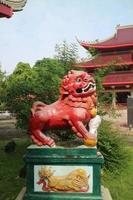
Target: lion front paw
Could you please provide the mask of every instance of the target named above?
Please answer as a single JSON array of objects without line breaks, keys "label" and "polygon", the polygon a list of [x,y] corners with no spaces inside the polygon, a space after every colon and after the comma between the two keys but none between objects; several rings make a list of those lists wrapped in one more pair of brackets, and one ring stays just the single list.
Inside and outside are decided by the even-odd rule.
[{"label": "lion front paw", "polygon": [[47,145],[51,147],[52,147],[56,146],[54,140],[48,137],[47,140],[48,138],[47,143]]},{"label": "lion front paw", "polygon": [[32,138],[33,143],[37,144],[38,146],[42,146],[44,144],[33,135],[31,135],[31,140]]},{"label": "lion front paw", "polygon": [[91,147],[95,147],[97,143],[97,140],[94,138],[87,138],[89,139],[85,139],[84,142],[85,145]]},{"label": "lion front paw", "polygon": [[51,147],[54,147],[55,145],[55,144],[54,140],[48,137],[45,137],[45,139],[43,138],[39,139],[41,138],[36,137],[33,135],[31,135],[31,136],[33,143],[37,144],[39,146],[47,145]]}]

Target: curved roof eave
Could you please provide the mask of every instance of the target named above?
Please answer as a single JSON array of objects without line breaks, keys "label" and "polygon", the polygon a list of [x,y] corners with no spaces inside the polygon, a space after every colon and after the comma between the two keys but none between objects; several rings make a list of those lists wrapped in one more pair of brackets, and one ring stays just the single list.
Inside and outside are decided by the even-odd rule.
[{"label": "curved roof eave", "polygon": [[133,43],[129,43],[125,44],[126,43],[121,44],[107,45],[102,45],[98,44],[100,45],[96,44],[84,43],[81,43],[81,46],[85,47],[83,48],[87,48],[87,49],[92,47],[93,48],[107,49],[116,48],[124,47],[133,46]]},{"label": "curved roof eave", "polygon": [[[108,67],[110,63],[106,63],[108,64],[98,64],[94,65],[96,64],[91,65],[93,64],[89,65],[77,64],[73,65],[73,66],[86,69],[94,69],[104,67]],[[133,62],[122,62],[120,63],[115,63],[114,66],[118,66],[129,65],[133,65]]]},{"label": "curved roof eave", "polygon": [[[133,46],[133,38],[132,36],[129,40],[129,31],[130,31],[130,35],[132,35],[133,31],[133,25],[128,25],[130,26],[117,26],[116,29],[116,33],[112,36],[106,39],[100,41],[92,42],[94,43],[90,42],[80,42],[80,45],[87,49],[93,47],[91,48],[104,49],[119,48],[124,47]],[[128,41],[126,38],[125,42],[123,39],[125,37],[128,38]],[[123,38],[123,35],[123,31],[125,35],[124,36]]]}]

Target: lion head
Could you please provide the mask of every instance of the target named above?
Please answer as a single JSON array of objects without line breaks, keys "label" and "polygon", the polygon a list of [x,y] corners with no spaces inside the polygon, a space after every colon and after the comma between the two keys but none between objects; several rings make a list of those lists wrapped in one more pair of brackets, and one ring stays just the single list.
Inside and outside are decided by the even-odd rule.
[{"label": "lion head", "polygon": [[63,82],[62,80],[60,91],[62,96],[65,95],[72,95],[74,97],[80,97],[82,98],[87,97],[94,93],[96,90],[96,85],[93,77],[87,73],[83,71],[81,71],[71,70],[71,72],[70,70],[66,76],[64,76]]}]

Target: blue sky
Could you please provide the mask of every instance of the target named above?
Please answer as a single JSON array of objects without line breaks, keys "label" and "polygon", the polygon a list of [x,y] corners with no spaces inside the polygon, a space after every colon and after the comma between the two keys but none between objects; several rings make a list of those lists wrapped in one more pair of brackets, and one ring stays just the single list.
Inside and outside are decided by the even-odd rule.
[{"label": "blue sky", "polygon": [[86,52],[77,42],[75,37],[77,36],[80,40],[92,41],[96,39],[102,40],[107,38],[111,36],[115,33],[115,28],[117,24],[124,25],[129,25],[133,24],[133,0],[28,0],[28,1],[23,11],[15,13],[13,17],[9,19],[3,18],[0,19],[0,62],[2,66],[2,70],[4,70],[8,73],[11,73],[19,61],[30,63],[32,66],[36,60],[41,59],[44,57],[52,57],[54,53],[55,44],[61,43],[64,39],[68,42],[73,42],[78,44],[79,50],[79,54],[82,58],[86,56]]}]

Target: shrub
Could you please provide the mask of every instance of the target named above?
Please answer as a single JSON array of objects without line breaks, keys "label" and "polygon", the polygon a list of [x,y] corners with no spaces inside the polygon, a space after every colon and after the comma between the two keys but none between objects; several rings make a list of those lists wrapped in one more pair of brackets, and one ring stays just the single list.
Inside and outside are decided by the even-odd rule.
[{"label": "shrub", "polygon": [[104,157],[104,169],[114,173],[118,174],[122,168],[126,165],[127,161],[128,161],[129,155],[127,151],[127,147],[126,140],[125,141],[124,137],[120,136],[119,131],[114,129],[112,124],[110,122],[106,121],[103,120],[103,121],[100,127],[98,135],[98,148]]}]

